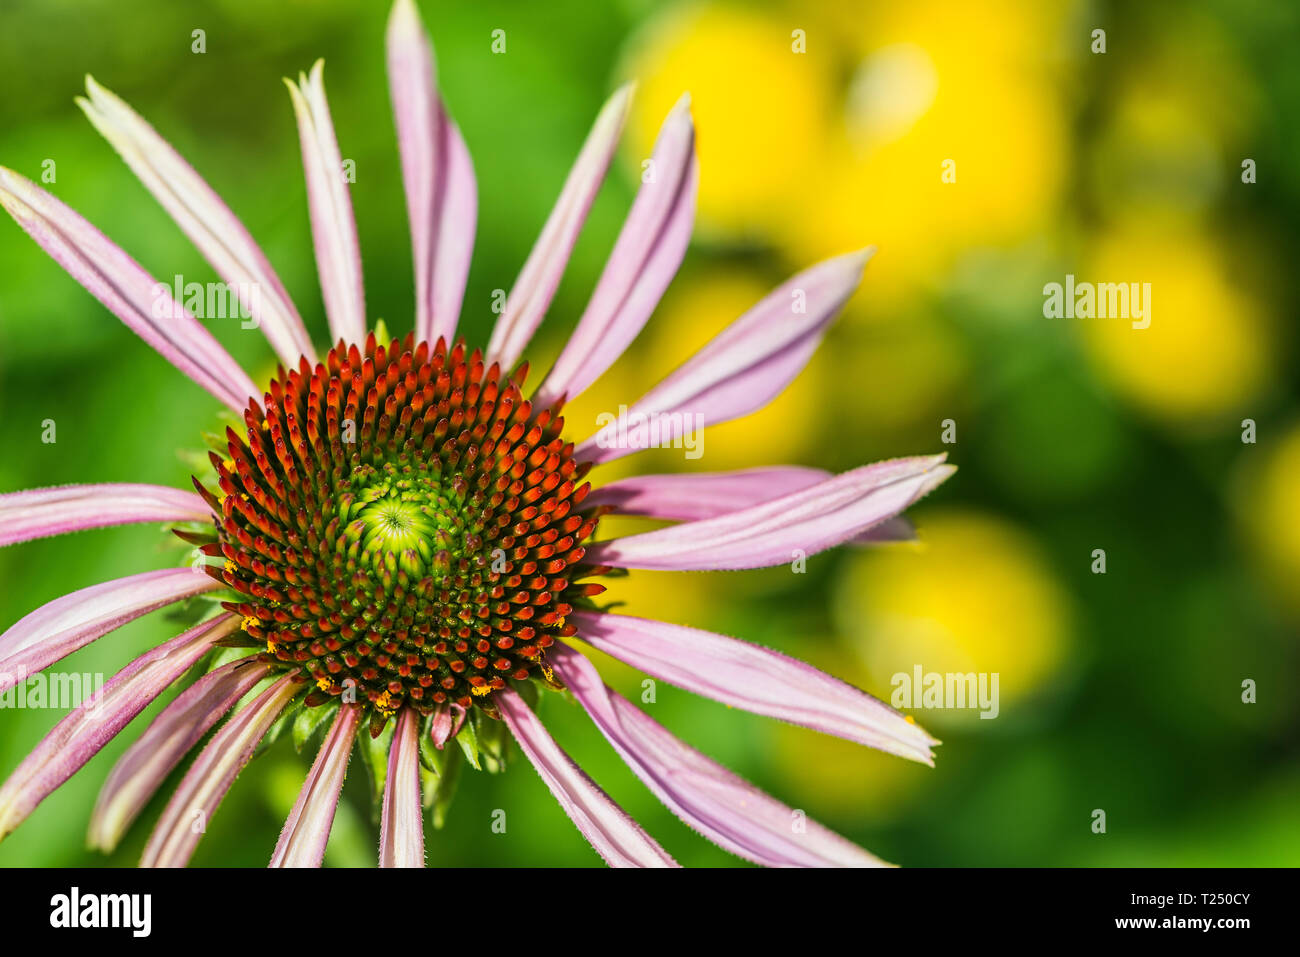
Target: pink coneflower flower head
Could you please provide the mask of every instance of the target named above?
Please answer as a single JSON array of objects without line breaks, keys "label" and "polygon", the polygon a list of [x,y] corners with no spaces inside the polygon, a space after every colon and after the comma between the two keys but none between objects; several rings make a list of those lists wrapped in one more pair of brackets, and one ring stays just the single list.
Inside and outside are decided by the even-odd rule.
[{"label": "pink coneflower flower head", "polygon": [[[485,349],[472,348],[455,335],[474,239],[477,199],[470,152],[436,92],[431,48],[411,0],[397,0],[387,29],[388,64],[414,253],[414,331],[396,340],[368,324],[357,236],[320,64],[288,85],[300,133],[317,265],[333,346],[318,355],[287,291],[241,222],[190,166],[128,105],[90,79],[81,107],[227,282],[260,293],[248,302],[282,366],[260,389],[205,328],[135,261],[70,208],[16,173],[0,168],[0,203],[73,277],[167,359],[239,416],[192,492],[141,484],[70,485],[0,495],[0,545],[128,522],[168,523],[198,550],[193,565],[140,572],[73,592],[34,611],[0,635],[0,693],[143,614],[202,595],[213,614],[124,667],[94,700],[70,713],[0,787],[0,837],[8,833],[154,700],[188,674],[202,673],[164,708],[111,771],[89,823],[92,846],[113,849],[170,773],[206,738],[151,832],[144,865],[185,865],[237,774],[276,728],[292,726],[296,741],[322,740],[270,862],[275,866],[320,865],[354,745],[383,782],[379,862],[386,866],[423,866],[426,811],[441,821],[458,760],[498,769],[511,738],[600,856],[612,865],[667,866],[675,861],[552,740],[534,710],[541,695],[568,692],[645,785],[687,824],[728,851],[761,865],[871,865],[878,859],[756,789],[682,741],[604,683],[581,649],[592,646],[662,680],[721,702],[931,764],[934,740],[910,720],[861,691],[792,658],[731,637],[601,610],[602,576],[616,569],[741,569],[777,565],[845,543],[880,543],[910,536],[902,512],[952,473],[941,455],[890,460],[837,475],[791,466],[599,481],[599,465],[695,427],[741,417],[765,405],[799,373],[859,281],[869,253],[853,252],[810,268],[776,289],[593,437],[567,437],[562,407],[608,369],[643,328],[684,256],[692,229],[697,181],[693,123],[685,96],[667,116],[653,153],[657,175],[642,185],[574,334],[538,387],[529,388],[523,355],[544,316],[617,144],[631,90],[619,89],[601,110]],[[611,512],[668,520],[656,531],[600,540],[597,526]]]}]

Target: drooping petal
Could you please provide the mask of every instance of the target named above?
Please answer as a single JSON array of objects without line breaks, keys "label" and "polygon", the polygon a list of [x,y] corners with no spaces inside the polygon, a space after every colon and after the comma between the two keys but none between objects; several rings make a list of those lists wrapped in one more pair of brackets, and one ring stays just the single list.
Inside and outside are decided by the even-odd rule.
[{"label": "drooping petal", "polygon": [[583,641],[633,667],[676,686],[731,706],[810,728],[926,764],[934,764],[930,746],[938,743],[913,721],[877,699],[801,661],[757,645],[702,630],[640,618],[580,610],[570,615]]},{"label": "drooping petal", "polygon": [[219,274],[232,288],[252,320],[256,320],[274,350],[288,368],[296,368],[302,355],[315,363],[315,353],[301,318],[274,270],[243,224],[186,160],[124,101],[87,76],[88,98],[77,98],[78,105]]},{"label": "drooping petal", "polygon": [[628,110],[632,89],[629,84],[616,91],[604,105],[566,181],[559,198],[517,279],[491,337],[487,354],[488,362],[498,362],[507,370],[516,364],[548,308],[589,210],[608,169]]},{"label": "drooping petal", "polygon": [[797,491],[726,514],[594,544],[587,552],[588,562],[629,568],[687,570],[756,568],[780,564],[811,555],[847,541],[899,513],[928,493],[956,470],[941,455],[890,460],[852,470]]},{"label": "drooping petal", "polygon": [[201,497],[192,492],[161,486],[143,484],[105,483],[92,485],[70,485],[35,489],[0,495],[0,546],[87,529],[142,522],[211,522],[211,511]]},{"label": "drooping petal", "polygon": [[222,587],[221,583],[200,572],[187,567],[141,573],[82,589],[50,602],[21,619],[0,636],[0,692],[130,621],[156,609],[194,595]]},{"label": "drooping petal", "polygon": [[791,278],[727,327],[698,352],[632,406],[577,447],[575,455],[601,464],[647,447],[654,440],[663,445],[704,426],[717,424],[755,412],[781,392],[801,371],[818,346],[827,327],[858,286],[871,249],[829,259]]},{"label": "drooping petal", "polygon": [[682,821],[733,854],[768,867],[857,867],[880,866],[884,863],[861,848],[773,798],[683,742],[626,699],[604,685],[594,667],[585,657],[565,645],[556,645],[549,656],[555,671],[631,769]]},{"label": "drooping petal", "polygon": [[689,108],[689,96],[684,95],[667,117],[660,132],[644,180],[586,310],[567,344],[533,400],[535,407],[544,408],[565,396],[571,399],[582,392],[612,365],[641,331],[680,266],[693,230],[699,169],[694,148],[694,129]]},{"label": "drooping petal", "polygon": [[354,344],[365,342],[366,320],[361,260],[352,205],[323,83],[323,60],[317,60],[309,75],[301,74],[297,84],[286,79],[298,124],[307,186],[311,223],[319,277],[332,338]]},{"label": "drooping petal", "polygon": [[419,717],[410,707],[402,709],[397,721],[390,751],[383,799],[379,861],[380,867],[419,868],[424,866],[423,811],[420,786]]},{"label": "drooping petal", "polygon": [[202,623],[139,657],[84,700],[44,738],[0,788],[0,839],[15,829],[46,797],[65,782],[173,682],[181,676],[213,647],[213,643],[238,629],[239,617],[227,614]]},{"label": "drooping petal", "polygon": [[[799,466],[773,466],[726,472],[639,474],[614,481],[592,491],[584,501],[585,506],[610,506],[622,514],[681,521],[694,521],[711,518],[753,506],[814,485],[831,477],[825,470]],[[910,522],[900,516],[885,520],[850,540],[856,544],[877,544],[915,540],[915,531]]]},{"label": "drooping petal", "polygon": [[54,260],[134,332],[199,385],[240,414],[259,390],[219,343],[182,305],[174,301],[167,286],[156,281],[136,262],[76,212],[14,171],[0,166],[0,204]]},{"label": "drooping petal", "polygon": [[387,63],[411,229],[416,281],[416,341],[436,342],[440,336],[452,343],[461,307],[475,238],[477,211],[477,189],[471,158],[463,138],[438,96],[433,51],[413,0],[399,0],[393,7],[387,30]]},{"label": "drooping petal", "polygon": [[246,694],[271,672],[253,656],[228,663],[200,678],[160,712],[143,734],[136,740],[113,768],[102,787],[90,820],[87,840],[90,848],[110,853],[171,772],[208,731]]},{"label": "drooping petal", "polygon": [[593,847],[611,867],[674,867],[678,865],[649,835],[590,779],[554,741],[533,712],[516,692],[508,688],[495,693],[494,697],[511,732],[558,802]]},{"label": "drooping petal", "polygon": [[293,808],[286,821],[270,862],[269,867],[319,867],[323,860],[361,713],[360,708],[352,705],[342,705],[325,738]]},{"label": "drooping petal", "polygon": [[291,672],[265,690],[221,727],[194,761],[164,810],[145,848],[141,862],[142,867],[182,867],[186,865],[213,815],[238,774],[251,758],[259,742],[294,696],[301,690],[297,672]]},{"label": "drooping petal", "polygon": [[430,733],[432,741],[438,750],[442,750],[450,739],[458,734],[466,718],[466,709],[453,701],[439,706],[434,711],[430,725]]},{"label": "drooping petal", "polygon": [[853,544],[869,545],[908,542],[914,542],[917,538],[916,530],[912,523],[904,516],[896,516],[871,527],[851,540]]}]

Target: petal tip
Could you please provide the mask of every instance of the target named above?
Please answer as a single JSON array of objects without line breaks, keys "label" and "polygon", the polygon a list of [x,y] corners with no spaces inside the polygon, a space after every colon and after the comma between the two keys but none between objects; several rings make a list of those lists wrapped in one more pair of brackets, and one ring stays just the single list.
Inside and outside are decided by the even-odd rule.
[{"label": "petal tip", "polygon": [[420,36],[423,31],[418,9],[413,0],[395,0],[390,13],[388,24],[389,28],[394,34],[403,33],[412,36]]},{"label": "petal tip", "polygon": [[631,100],[635,93],[638,84],[636,80],[630,80],[619,86],[609,98],[607,102],[607,107],[618,112],[624,118],[630,108]]},{"label": "petal tip", "polygon": [[871,244],[846,255],[844,260],[850,264],[857,275],[859,282],[866,267],[879,249],[875,244]]}]

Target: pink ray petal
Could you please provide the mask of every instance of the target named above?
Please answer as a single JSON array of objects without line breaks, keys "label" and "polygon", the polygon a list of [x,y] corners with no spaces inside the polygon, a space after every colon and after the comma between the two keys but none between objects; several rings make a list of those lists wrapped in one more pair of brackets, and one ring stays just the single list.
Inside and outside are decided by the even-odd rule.
[{"label": "pink ray petal", "polygon": [[678,570],[733,569],[773,566],[811,555],[854,538],[883,521],[894,517],[932,490],[954,472],[941,455],[888,460],[847,472],[794,492],[729,513],[595,544],[587,550],[588,562],[631,568]]},{"label": "pink ray petal", "polygon": [[602,464],[648,446],[651,422],[658,431],[661,445],[701,426],[713,425],[746,415],[764,406],[791,382],[816,350],[827,327],[856,289],[872,249],[828,259],[788,280],[711,340],[708,344],[612,422],[578,445],[574,455]]},{"label": "pink ray petal", "polygon": [[167,286],[156,281],[135,261],[77,213],[14,171],[0,166],[0,204],[56,262],[133,331],[196,383],[242,415],[250,397],[260,394],[248,376],[201,324],[171,297]]},{"label": "pink ray petal", "polygon": [[726,472],[678,473],[636,475],[609,483],[593,490],[584,501],[585,506],[610,505],[620,513],[683,521],[693,521],[711,518],[777,498],[809,487],[830,478],[830,473],[820,469],[797,466],[773,466]]},{"label": "pink ray petal", "polygon": [[[799,466],[774,466],[724,472],[646,474],[620,479],[595,489],[584,501],[585,506],[609,506],[621,514],[681,521],[694,521],[717,517],[807,488],[832,477],[826,470]],[[850,541],[856,544],[877,544],[915,540],[915,530],[905,518],[897,517],[874,526]]]},{"label": "pink ray petal", "polygon": [[379,854],[379,866],[389,868],[424,868],[423,810],[420,786],[419,716],[411,707],[403,708],[398,718],[390,750],[383,800]]},{"label": "pink ray petal", "polygon": [[512,368],[518,361],[549,306],[595,196],[605,176],[627,114],[632,88],[626,85],[616,91],[602,108],[551,213],[507,299],[504,312],[496,323],[489,345],[488,362],[499,362],[503,368]]},{"label": "pink ray petal", "polygon": [[572,399],[600,377],[619,357],[641,331],[680,266],[690,240],[694,221],[699,172],[694,149],[694,129],[689,107],[689,96],[684,95],[667,117],[660,132],[651,159],[654,178],[641,186],[609,259],[587,307],[567,345],[533,399],[534,407],[545,408],[565,396]]},{"label": "pink ray petal", "polygon": [[294,806],[286,821],[269,865],[274,868],[288,867],[307,868],[321,867],[361,715],[360,708],[350,705],[342,705],[326,736]]},{"label": "pink ray petal", "polygon": [[350,344],[362,344],[366,334],[366,318],[361,260],[352,205],[323,83],[323,60],[317,60],[309,75],[301,74],[296,84],[286,78],[298,124],[309,202],[310,216],[319,277],[330,329],[335,342],[341,339]]},{"label": "pink ray petal", "polygon": [[40,742],[0,788],[0,839],[14,830],[50,793],[67,781],[161,693],[213,648],[213,643],[238,629],[239,617],[227,614],[204,622],[139,657],[108,681],[100,691],[74,709]]},{"label": "pink ray petal", "polygon": [[141,862],[142,867],[182,867],[187,864],[213,815],[238,774],[251,758],[258,744],[286,706],[303,689],[297,672],[291,672],[265,690],[221,727],[194,761],[164,810],[145,848]]},{"label": "pink ray petal", "polygon": [[466,709],[453,701],[439,706],[435,709],[430,726],[430,735],[435,746],[438,750],[442,750],[448,741],[458,734],[466,718]]},{"label": "pink ray petal", "polygon": [[413,0],[398,0],[392,9],[387,30],[387,63],[412,236],[416,283],[416,341],[436,342],[439,336],[452,343],[461,307],[474,243],[477,215],[477,190],[471,157],[459,130],[448,115],[437,93],[433,51]]},{"label": "pink ray petal", "polygon": [[517,693],[508,688],[495,693],[494,697],[511,732],[523,751],[566,813],[607,864],[616,867],[674,867],[678,865],[648,834],[592,781],[553,740],[534,713]]},{"label": "pink ray petal", "polygon": [[201,677],[165,708],[119,760],[104,782],[90,820],[87,840],[90,848],[110,853],[171,772],[212,727],[246,694],[270,674],[270,670],[253,656],[231,662]]},{"label": "pink ray petal", "polygon": [[810,728],[933,766],[931,745],[939,743],[913,721],[872,696],[801,661],[757,645],[702,630],[640,618],[582,610],[570,617],[583,641],[633,667],[676,686],[724,704]]},{"label": "pink ray petal", "polygon": [[144,484],[104,483],[92,485],[69,485],[28,490],[0,495],[0,546],[87,529],[143,522],[211,522],[211,511],[201,497],[192,492],[161,486]]},{"label": "pink ray petal", "polygon": [[202,572],[187,567],[142,573],[88,587],[51,601],[18,621],[0,636],[0,692],[132,620],[154,610],[200,593],[224,587]]},{"label": "pink ray petal", "polygon": [[679,819],[727,851],[761,865],[772,867],[858,867],[883,866],[883,862],[847,840],[778,801],[684,743],[626,699],[604,685],[592,663],[568,646],[553,646],[549,658],[557,674],[630,768]]},{"label": "pink ray petal", "polygon": [[177,151],[125,102],[87,76],[88,98],[77,98],[78,105],[219,274],[230,285],[287,368],[296,368],[301,356],[315,362],[315,352],[301,318],[273,268],[240,220]]}]

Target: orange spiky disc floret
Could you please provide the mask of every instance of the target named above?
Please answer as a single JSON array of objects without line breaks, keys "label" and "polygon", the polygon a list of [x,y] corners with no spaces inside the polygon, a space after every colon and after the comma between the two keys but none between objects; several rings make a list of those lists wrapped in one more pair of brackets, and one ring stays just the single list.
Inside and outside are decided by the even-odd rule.
[{"label": "orange spiky disc floret", "polygon": [[308,671],[319,685],[309,704],[349,691],[380,721],[406,704],[427,715],[446,701],[490,709],[491,692],[548,671],[544,649],[576,629],[566,621],[575,600],[600,588],[574,582],[594,569],[577,568],[599,516],[580,506],[591,486],[581,481],[591,465],[573,460],[573,444],[564,442],[559,407],[536,411],[521,395],[523,368],[510,379],[459,342],[452,348],[407,340],[381,347],[372,333],[362,349],[340,343],[313,369],[305,358],[293,372],[279,371],[262,406],[252,400],[245,413],[246,435],[227,429],[229,460],[212,455],[220,491],[214,494],[194,480],[215,511],[219,540],[205,551],[225,558],[224,568],[209,570],[242,596],[226,606],[244,616],[247,634],[266,645],[265,662]]}]

